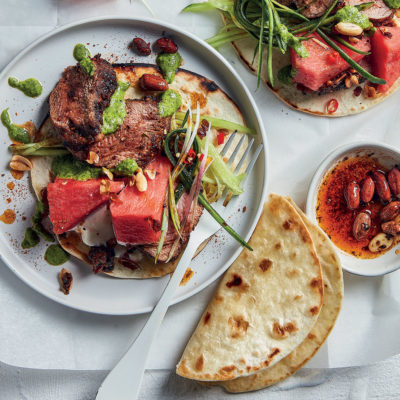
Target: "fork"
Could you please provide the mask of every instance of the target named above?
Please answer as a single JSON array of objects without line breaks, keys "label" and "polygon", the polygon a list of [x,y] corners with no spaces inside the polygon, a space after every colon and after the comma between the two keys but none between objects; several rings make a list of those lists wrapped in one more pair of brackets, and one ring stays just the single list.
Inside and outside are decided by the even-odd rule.
[{"label": "fork", "polygon": [[[152,343],[156,335],[173,297],[196,250],[203,241],[217,232],[221,227],[208,213],[204,213],[195,229],[191,234],[185,250],[174,272],[145,325],[128,350],[104,380],[97,393],[96,400],[135,400],[138,396],[144,371]],[[254,142],[254,137],[248,145],[241,158],[235,168],[234,173],[238,174],[247,158]],[[246,178],[250,174],[263,147],[261,143],[256,150],[246,169]],[[244,134],[237,144],[226,164],[232,165],[244,142]],[[225,156],[233,143],[237,133],[236,130],[230,137],[220,153],[221,156]],[[231,200],[229,206],[221,213],[226,214],[234,205],[235,201]]]}]

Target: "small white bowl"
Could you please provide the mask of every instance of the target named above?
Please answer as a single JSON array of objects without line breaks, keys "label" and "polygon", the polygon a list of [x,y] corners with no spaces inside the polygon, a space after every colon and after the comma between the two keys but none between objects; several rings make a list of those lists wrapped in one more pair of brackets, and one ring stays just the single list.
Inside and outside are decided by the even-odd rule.
[{"label": "small white bowl", "polygon": [[[319,187],[322,182],[325,175],[345,157],[350,157],[366,155],[372,155],[379,160],[379,163],[386,167],[390,168],[397,164],[400,164],[400,151],[394,147],[389,145],[372,142],[357,142],[341,146],[330,153],[323,161],[318,168],[311,181],[307,198],[306,213],[313,223],[318,224],[316,217],[316,204]],[[400,268],[400,255],[396,255],[395,250],[399,246],[396,246],[387,252],[376,258],[372,259],[364,259],[355,257],[347,253],[340,249],[334,244],[340,258],[344,270],[354,274],[366,276],[377,276],[386,274],[394,271]]]}]

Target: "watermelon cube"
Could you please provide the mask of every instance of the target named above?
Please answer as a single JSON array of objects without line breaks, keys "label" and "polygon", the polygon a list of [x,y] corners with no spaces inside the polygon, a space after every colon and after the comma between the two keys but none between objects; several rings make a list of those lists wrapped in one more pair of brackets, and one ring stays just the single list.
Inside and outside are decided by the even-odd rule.
[{"label": "watermelon cube", "polygon": [[[100,194],[100,187],[102,179],[91,179],[86,181],[82,181],[71,179],[63,179],[57,178],[53,183],[49,183],[47,187],[47,192],[49,207],[49,216],[53,226],[53,233],[60,234],[72,229],[98,208],[110,200],[110,194]],[[117,193],[121,191],[125,185],[123,181],[111,181],[111,193]]]},{"label": "watermelon cube", "polygon": [[374,75],[385,80],[387,84],[379,85],[378,88],[379,92],[384,93],[388,91],[400,76],[400,27],[384,27],[384,35],[378,28],[372,37],[371,41],[372,49],[372,70]]},{"label": "watermelon cube", "polygon": [[[303,42],[310,56],[304,58],[296,54],[294,50],[290,49],[292,66],[295,70],[296,74],[294,78],[295,82],[299,83],[313,91],[317,91],[324,83],[333,78],[350,67],[348,63],[341,58],[339,54],[326,44],[318,34],[314,33],[309,40]],[[362,51],[369,52],[371,48],[370,39],[365,37],[358,42],[359,43],[352,45]],[[365,56],[357,53],[347,48],[340,43],[336,43],[339,47],[347,53],[354,61],[358,62]]]},{"label": "watermelon cube", "polygon": [[166,157],[160,156],[146,167],[147,170],[157,172],[154,179],[147,179],[147,190],[142,192],[139,191],[136,186],[128,186],[119,194],[117,199],[111,203],[110,208],[115,236],[118,242],[125,245],[153,244],[158,242],[160,238],[162,217],[168,182],[168,175],[171,165],[169,161]]}]

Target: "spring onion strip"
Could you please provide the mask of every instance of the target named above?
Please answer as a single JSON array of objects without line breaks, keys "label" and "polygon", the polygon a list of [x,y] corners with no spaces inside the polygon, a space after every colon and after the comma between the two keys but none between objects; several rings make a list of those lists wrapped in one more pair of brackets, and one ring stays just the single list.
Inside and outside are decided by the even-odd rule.
[{"label": "spring onion strip", "polygon": [[371,82],[377,84],[385,84],[386,82],[385,80],[374,76],[367,71],[363,68],[357,63],[344,51],[333,41],[320,29],[317,29],[317,31],[320,35],[330,47],[337,51],[344,60],[352,67],[364,77]]},{"label": "spring onion strip", "polygon": [[369,55],[372,53],[368,52],[365,52],[353,46],[345,40],[342,38],[336,35],[332,35],[332,36],[336,41],[340,43],[354,52],[355,52],[362,55]]},{"label": "spring onion strip", "polygon": [[[256,135],[256,131],[253,129],[236,123],[217,118],[206,115],[197,114],[193,114],[193,119],[197,121],[197,115],[200,115],[200,118],[206,120],[213,125],[214,128],[219,129],[226,129],[231,131],[238,130],[238,132],[246,133],[252,135]],[[184,112],[177,112],[175,113],[177,121],[182,121],[184,117]]]},{"label": "spring onion strip", "polygon": [[257,81],[257,88],[259,88],[261,79],[262,63],[263,43],[263,35],[265,20],[265,11],[263,7],[262,9],[262,13],[261,20],[259,37],[258,46],[258,60]]},{"label": "spring onion strip", "polygon": [[178,234],[180,238],[182,238],[181,233],[180,221],[177,209],[177,207],[175,199],[174,184],[172,180],[171,174],[169,172],[169,183],[168,192],[169,208],[170,216],[176,231]]},{"label": "spring onion strip", "polygon": [[155,263],[157,263],[160,254],[162,250],[165,239],[168,229],[168,207],[164,207],[162,220],[161,227],[161,233],[159,242],[157,247],[157,251],[155,257]]},{"label": "spring onion strip", "polygon": [[247,33],[248,32],[242,31],[235,34],[227,34],[220,38],[219,40],[215,40],[215,37],[206,40],[206,42],[216,49],[217,49],[226,44],[238,40],[246,38],[251,36]]},{"label": "spring onion strip", "polygon": [[268,44],[267,65],[268,79],[272,87],[274,87],[274,79],[272,67],[272,48],[273,44],[274,24],[274,20],[273,9],[270,0],[265,0],[266,3],[268,8],[269,26],[269,37]]}]

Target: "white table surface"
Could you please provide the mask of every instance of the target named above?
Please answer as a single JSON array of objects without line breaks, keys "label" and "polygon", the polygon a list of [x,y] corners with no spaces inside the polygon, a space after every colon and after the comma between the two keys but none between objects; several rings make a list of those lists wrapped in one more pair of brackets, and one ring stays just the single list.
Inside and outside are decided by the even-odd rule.
[{"label": "white table surface", "polygon": [[[145,321],[146,316],[130,317],[108,317],[79,312],[52,302],[27,286],[11,273],[5,265],[0,264],[0,363],[0,392],[0,399],[91,399],[106,370],[113,366]],[[345,301],[342,313],[328,343],[308,367],[332,367],[328,369],[304,369],[300,374],[275,388],[252,395],[234,397],[253,399],[268,397],[272,399],[341,398],[356,399],[377,398],[400,399],[400,357],[396,356],[387,361],[380,361],[400,353],[400,298],[397,294],[400,283],[400,271],[387,276],[376,278],[363,278],[345,274]],[[391,102],[396,117],[386,118],[385,106],[379,106],[368,118],[357,116],[334,121],[312,117],[289,110],[263,87],[255,93],[255,79],[240,63],[230,48],[221,50],[254,93],[267,130],[270,148],[270,190],[291,196],[303,207],[308,185],[315,169],[329,151],[341,144],[364,138],[374,139],[400,146],[400,138],[394,129],[399,116],[399,109]],[[58,26],[83,18],[104,15],[152,16],[140,0],[23,0],[0,0],[0,69],[4,67],[17,53],[36,38]],[[172,307],[168,313],[152,350],[142,398],[226,398],[219,389],[208,390],[174,376],[170,371],[178,359],[193,328],[215,289],[215,284],[185,302]],[[213,35],[220,25],[219,18],[211,13],[203,15],[179,15],[179,10],[190,2],[185,0],[147,0],[156,18],[176,24],[203,38]],[[374,323],[361,325],[356,323],[358,315],[374,316]],[[332,368],[364,365],[372,362],[379,362],[372,366],[337,369]],[[379,118],[379,130],[375,129]]]}]

